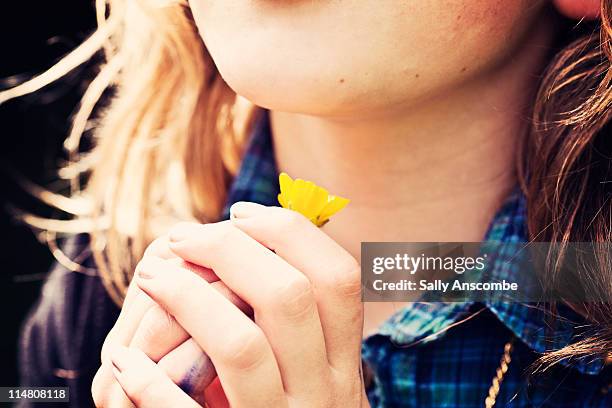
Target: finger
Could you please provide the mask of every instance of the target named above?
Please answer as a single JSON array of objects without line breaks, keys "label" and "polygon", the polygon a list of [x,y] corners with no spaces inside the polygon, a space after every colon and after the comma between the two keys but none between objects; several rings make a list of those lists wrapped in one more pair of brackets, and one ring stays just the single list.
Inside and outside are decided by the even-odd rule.
[{"label": "finger", "polygon": [[[361,347],[363,308],[361,301],[361,280],[359,264],[350,254],[331,238],[300,214],[292,211],[277,207],[267,207],[252,203],[237,203],[232,206],[233,220],[234,225],[267,247],[272,249],[282,258],[304,273],[313,285],[321,322],[324,329],[325,342],[329,361],[333,367],[358,368]],[[175,250],[171,237],[170,249]]]},{"label": "finger", "polygon": [[152,361],[157,362],[164,356],[184,342],[190,337],[183,327],[178,324],[175,319],[162,308],[155,303],[144,315],[129,345],[132,348],[138,349],[144,352]]},{"label": "finger", "polygon": [[92,395],[97,406],[122,407],[127,408],[133,406],[114,378],[110,362],[109,351],[115,347],[128,345],[132,337],[138,326],[140,320],[147,310],[155,304],[134,282],[129,286],[128,295],[132,293],[132,299],[131,304],[124,306],[116,323],[107,336],[102,347],[101,356],[102,363],[92,382]]},{"label": "finger", "polygon": [[[181,344],[191,337],[180,324],[176,322],[175,318],[162,308],[155,304],[149,308],[141,320],[140,324],[134,334],[129,346],[133,348],[137,348],[144,352],[149,358],[156,362],[169,353]],[[211,286],[223,295],[247,315],[252,315],[252,311],[248,305],[226,286],[223,282],[219,280],[211,283]]]},{"label": "finger", "polygon": [[196,402],[203,404],[204,400],[205,390],[213,381],[217,375],[213,364],[207,354],[205,354],[194,339],[190,338],[175,349],[163,357],[158,364],[166,373],[170,379],[182,389],[186,393],[196,400]]},{"label": "finger", "polygon": [[111,357],[113,365],[113,374],[125,393],[134,404],[139,408],[175,407],[184,408],[201,407],[168,378],[164,372],[141,351],[121,346],[113,350]]},{"label": "finger", "polygon": [[175,253],[188,261],[212,268],[227,285],[249,304],[253,307],[257,324],[262,328],[272,346],[281,371],[285,389],[289,394],[314,395],[312,391],[325,385],[330,374],[327,359],[322,329],[313,292],[309,281],[303,274],[271,251],[228,222],[204,225],[196,224],[181,224],[172,230],[172,242],[170,246]]},{"label": "finger", "polygon": [[[139,348],[153,360],[157,361],[180,344],[190,337],[180,325],[162,309],[133,283],[129,287],[128,293],[132,295],[130,304],[126,304],[122,309],[120,317],[103,344],[102,357],[103,361],[107,359],[107,350],[118,345],[128,345]],[[217,289],[247,313],[251,312],[250,308],[228,288],[219,279],[210,269],[188,263],[178,257],[169,251],[167,238],[156,239],[148,248],[145,257],[153,257],[166,260],[171,263],[185,267],[207,281],[212,282]],[[105,405],[129,407],[131,405],[118,385],[114,380],[109,364],[103,364],[96,374],[92,386],[92,393],[97,400],[102,398]]]},{"label": "finger", "polygon": [[210,357],[213,362],[231,406],[286,406],[287,402],[284,392],[279,370],[271,348],[264,334],[258,326],[207,282],[187,270],[157,259],[149,258],[140,262],[143,264],[136,278],[139,287],[176,318],[198,344]]},{"label": "finger", "polygon": [[103,361],[101,365],[93,379],[91,390],[93,400],[96,407],[129,408],[134,406],[115,379],[112,370],[112,364],[109,356],[108,359]]},{"label": "finger", "polygon": [[[107,336],[105,343],[102,349],[102,358],[103,360],[107,346],[123,345],[127,345],[132,338],[143,316],[154,303],[134,284],[130,284],[119,316],[115,324]],[[146,249],[144,256],[153,256],[162,259],[167,259],[176,258],[176,255],[169,249],[167,236],[163,236],[154,240]]]},{"label": "finger", "polygon": [[[131,283],[129,287],[117,321],[105,339],[101,352],[101,359],[102,363],[92,382],[92,395],[97,405],[117,407],[129,407],[133,406],[115,380],[111,370],[111,365],[109,361],[108,350],[120,345],[128,345],[132,339],[143,317],[155,303],[144,293],[138,287],[135,283]],[[166,259],[177,258],[168,248],[168,240],[166,236],[162,236],[151,243],[145,251],[145,256],[151,256]]]},{"label": "finger", "polygon": [[[132,338],[142,318],[149,308],[153,306],[153,302],[148,297],[148,296],[140,291],[137,285],[130,284],[127,294],[118,318],[113,328],[107,337],[112,345],[120,344],[127,345]],[[173,260],[210,282],[217,281],[218,277],[210,269],[187,263],[178,257],[170,250],[167,236],[163,236],[154,240],[146,249],[143,257],[154,257],[166,260]]]},{"label": "finger", "polygon": [[[139,349],[145,353],[152,361],[157,362],[174,382],[197,402],[203,404],[204,391],[216,376],[216,371],[210,359],[176,320],[167,312],[155,303],[146,313],[131,342],[129,347]],[[211,286],[224,296],[246,314],[252,317],[252,309],[233,292],[221,281],[211,282]]]}]

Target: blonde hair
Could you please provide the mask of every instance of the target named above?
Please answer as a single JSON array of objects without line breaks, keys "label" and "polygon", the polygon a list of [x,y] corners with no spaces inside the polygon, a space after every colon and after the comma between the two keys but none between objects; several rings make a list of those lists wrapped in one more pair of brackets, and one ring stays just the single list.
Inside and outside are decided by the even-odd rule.
[{"label": "blonde hair", "polygon": [[[93,35],[56,65],[30,81],[0,93],[0,103],[37,90],[61,77],[99,52],[103,53],[105,61],[84,94],[65,145],[70,160],[59,174],[71,182],[71,200],[50,194],[38,194],[43,200],[77,217],[70,221],[46,220],[29,215],[24,218],[30,224],[48,231],[89,233],[92,252],[104,284],[114,301],[121,305],[135,264],[153,238],[163,232],[168,223],[180,220],[217,221],[223,208],[228,184],[239,165],[242,146],[253,109],[236,110],[237,98],[220,76],[197,31],[187,0],[96,0],[98,28]],[[95,111],[95,147],[83,157],[79,153],[80,139]],[[58,259],[74,269],[79,268],[56,251]],[[84,172],[90,176],[83,190],[79,182]],[[99,107],[103,95],[108,95],[109,102]],[[234,118],[243,111],[241,125]]]}]

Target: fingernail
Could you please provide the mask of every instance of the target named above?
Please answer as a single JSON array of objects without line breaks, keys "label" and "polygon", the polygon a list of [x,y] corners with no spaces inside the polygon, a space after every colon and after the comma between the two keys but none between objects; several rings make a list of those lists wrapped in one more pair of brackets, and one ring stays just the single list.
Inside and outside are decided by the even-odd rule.
[{"label": "fingernail", "polygon": [[267,207],[263,205],[251,202],[235,202],[230,208],[230,219],[242,218],[246,218],[255,215],[264,211]]},{"label": "fingernail", "polygon": [[158,273],[158,269],[156,265],[144,258],[144,259],[140,261],[136,268],[138,277],[145,279],[151,279],[155,277]]},{"label": "fingernail", "polygon": [[170,243],[176,243],[185,240],[190,236],[191,226],[187,223],[180,223],[170,229],[168,236]]}]

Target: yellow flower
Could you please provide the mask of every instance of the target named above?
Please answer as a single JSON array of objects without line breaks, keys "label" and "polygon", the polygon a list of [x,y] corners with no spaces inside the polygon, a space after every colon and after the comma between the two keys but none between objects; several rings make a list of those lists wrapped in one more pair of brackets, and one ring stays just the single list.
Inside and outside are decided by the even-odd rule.
[{"label": "yellow flower", "polygon": [[281,173],[279,177],[280,189],[281,193],[278,196],[278,201],[282,207],[296,211],[302,214],[317,226],[320,227],[329,221],[329,218],[341,210],[348,204],[350,200],[341,197],[330,195],[328,191],[312,182],[299,179],[293,180],[287,173]]}]

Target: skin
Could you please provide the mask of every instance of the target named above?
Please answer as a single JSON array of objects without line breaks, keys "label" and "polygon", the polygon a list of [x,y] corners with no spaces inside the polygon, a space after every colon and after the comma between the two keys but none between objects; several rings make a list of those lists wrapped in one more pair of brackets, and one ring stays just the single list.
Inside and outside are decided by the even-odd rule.
[{"label": "skin", "polygon": [[[320,183],[333,192],[351,198],[351,205],[320,230],[293,212],[246,203],[234,205],[232,221],[206,225],[180,224],[151,245],[140,262],[119,319],[104,344],[101,367],[91,388],[97,406],[111,407],[202,406],[205,400],[209,406],[367,406],[360,371],[360,340],[401,304],[364,304],[360,303],[359,246],[360,241],[480,241],[491,218],[515,180],[513,172],[517,138],[524,130],[526,112],[553,33],[553,18],[542,0],[470,0],[440,1],[364,0],[310,1],[190,0],[190,6],[203,39],[223,77],[236,92],[271,111],[275,152],[280,170]],[[597,16],[596,2],[557,0],[558,9],[575,18]]]},{"label": "skin", "polygon": [[[232,207],[233,221],[207,225],[181,224],[171,230],[168,248],[183,259],[215,270],[219,278],[254,309],[255,322],[207,280],[158,253],[149,252],[138,265],[135,286],[173,316],[164,328],[165,337],[181,338],[182,328],[207,352],[215,366],[222,388],[207,389],[207,402],[214,400],[234,406],[332,406],[347,403],[351,406],[367,405],[360,373],[361,311],[359,266],[354,258],[332,239],[302,216],[289,210],[261,206],[250,203],[241,203]],[[144,362],[143,354],[136,353],[137,347],[121,348],[119,337],[135,330],[137,339],[141,323],[133,317],[143,312],[137,299],[132,295],[124,308],[127,312],[121,316],[103,352],[107,367],[120,382],[124,391],[137,406],[173,405],[178,388],[170,381],[129,370],[131,363]],[[139,346],[149,361],[156,361],[162,353],[159,345]],[[296,232],[294,239],[279,239],[279,231]],[[97,405],[112,405],[121,401],[107,402],[97,399]],[[101,375],[94,386],[103,389]],[[125,372],[132,373],[127,380],[121,375]],[[304,247],[302,239],[307,239],[310,246]],[[154,381],[155,387],[147,387],[148,381]],[[320,255],[313,258],[313,249]],[[225,333],[220,342],[218,333]],[[148,394],[155,389],[155,398]]]},{"label": "skin", "polygon": [[390,0],[288,1],[282,2],[237,0],[219,1],[196,0],[189,2],[196,22],[207,47],[225,80],[236,92],[257,104],[274,110],[314,115],[353,118],[359,115],[387,114],[392,110],[405,109],[424,99],[440,95],[457,86],[468,77],[493,67],[512,54],[541,8],[542,1],[525,0],[417,1]]}]

